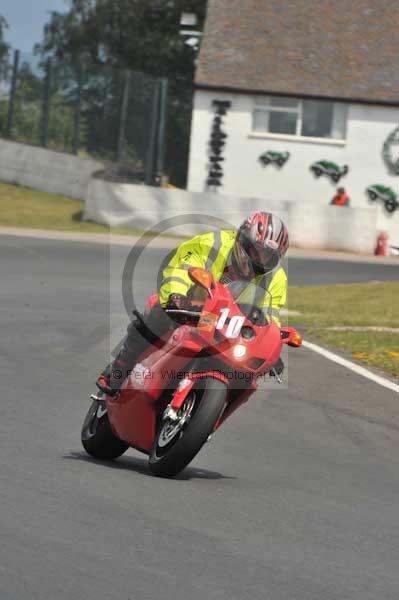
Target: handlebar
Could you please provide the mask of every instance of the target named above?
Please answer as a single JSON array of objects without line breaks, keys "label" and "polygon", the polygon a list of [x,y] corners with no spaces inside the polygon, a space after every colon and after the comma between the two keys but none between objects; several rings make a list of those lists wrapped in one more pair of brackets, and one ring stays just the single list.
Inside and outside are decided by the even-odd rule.
[{"label": "handlebar", "polygon": [[193,317],[199,319],[201,315],[201,313],[197,311],[182,309],[165,309],[165,312],[171,314],[180,314],[180,315]]}]

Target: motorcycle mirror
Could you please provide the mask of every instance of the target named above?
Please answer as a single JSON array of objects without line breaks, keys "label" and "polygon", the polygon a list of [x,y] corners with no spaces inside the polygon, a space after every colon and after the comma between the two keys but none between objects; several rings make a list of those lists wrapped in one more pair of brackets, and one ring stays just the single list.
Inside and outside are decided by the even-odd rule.
[{"label": "motorcycle mirror", "polygon": [[212,296],[211,290],[214,286],[214,282],[212,274],[201,268],[189,267],[188,273],[192,281],[207,290],[209,296]]},{"label": "motorcycle mirror", "polygon": [[282,327],[281,330],[281,337],[283,342],[292,347],[300,347],[302,344],[302,337],[295,328],[291,327]]},{"label": "motorcycle mirror", "polygon": [[302,339],[301,335],[297,332],[295,332],[289,340],[288,343],[289,346],[294,347],[301,347],[302,345]]}]

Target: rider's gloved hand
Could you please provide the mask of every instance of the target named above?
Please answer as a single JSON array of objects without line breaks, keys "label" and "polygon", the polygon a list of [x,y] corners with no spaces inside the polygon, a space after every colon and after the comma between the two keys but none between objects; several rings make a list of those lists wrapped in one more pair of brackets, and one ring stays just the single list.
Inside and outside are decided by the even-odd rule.
[{"label": "rider's gloved hand", "polygon": [[176,293],[172,293],[169,297],[167,305],[167,308],[171,309],[186,310],[190,308],[190,303],[187,297],[181,294]]}]

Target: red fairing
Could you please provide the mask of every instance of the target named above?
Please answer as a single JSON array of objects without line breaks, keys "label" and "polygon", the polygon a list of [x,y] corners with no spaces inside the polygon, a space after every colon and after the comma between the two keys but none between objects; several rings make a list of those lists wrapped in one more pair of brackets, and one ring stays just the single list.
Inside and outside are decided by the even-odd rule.
[{"label": "red fairing", "polygon": [[187,331],[188,327],[184,325],[173,333],[162,348],[156,348],[152,347],[143,355],[125,383],[119,396],[114,400],[109,400],[109,419],[117,435],[134,447],[149,452],[152,446],[156,431],[156,421],[158,410],[158,404],[164,391],[168,391],[171,373],[183,371],[185,366],[198,354],[202,346],[192,341]]},{"label": "red fairing", "polygon": [[[163,341],[149,348],[139,359],[117,397],[113,399],[108,397],[106,401],[110,423],[117,436],[133,447],[147,453],[151,451],[160,421],[166,408],[177,413],[183,406],[185,400],[199,378],[212,377],[222,381],[227,387],[227,406],[215,426],[215,430],[257,390],[257,378],[268,373],[279,358],[284,344],[299,345],[299,336],[293,328],[280,329],[270,317],[260,320],[244,311],[243,306],[236,303],[228,286],[214,282],[199,313],[192,311],[187,318],[191,320],[166,334]],[[146,305],[150,309],[158,300],[158,296],[152,296]],[[202,287],[207,280],[203,276]],[[197,272],[198,283],[201,278]]]}]

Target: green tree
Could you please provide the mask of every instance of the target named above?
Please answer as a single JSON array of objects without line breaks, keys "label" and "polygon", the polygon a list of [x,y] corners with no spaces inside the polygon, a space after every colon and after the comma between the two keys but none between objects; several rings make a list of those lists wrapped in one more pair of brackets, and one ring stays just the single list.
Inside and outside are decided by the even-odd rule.
[{"label": "green tree", "polygon": [[7,55],[9,50],[9,46],[6,42],[4,38],[5,30],[8,29],[8,25],[6,20],[0,13],[0,63],[5,59]]},{"label": "green tree", "polygon": [[205,18],[206,0],[117,0],[70,0],[71,8],[67,14],[52,13],[49,23],[45,25],[43,42],[39,47],[41,52],[50,54],[64,60],[95,63],[141,71],[149,74],[180,79],[188,76],[192,79],[194,72],[194,53],[184,42],[180,34],[180,17],[182,12],[194,12],[197,16],[201,28]]},{"label": "green tree", "polygon": [[[194,12],[199,20],[199,29],[203,26],[206,10],[206,0],[117,0],[70,0],[70,9],[66,14],[52,13],[50,20],[45,26],[43,43],[36,49],[44,57],[53,56],[56,61],[82,66],[89,64],[123,70],[141,71],[153,77],[168,77],[170,97],[166,147],[166,164],[168,172],[176,183],[184,184],[187,162],[191,115],[192,87],[195,68],[195,51],[184,43],[184,39],[180,34],[180,17],[182,12]],[[98,112],[106,111],[91,85],[91,102],[97,103]],[[114,88],[113,103],[117,105],[117,90]]]},{"label": "green tree", "polygon": [[[8,72],[7,58],[9,49],[8,45],[5,41],[4,37],[4,33],[8,26],[6,21],[4,17],[0,14],[0,83],[7,80]],[[8,109],[8,102],[5,96],[4,91],[0,90],[0,134],[4,132],[6,128],[7,117]]]},{"label": "green tree", "polygon": [[[18,74],[14,106],[14,116],[11,137],[17,141],[33,144],[40,144],[44,124],[43,103],[45,88],[43,72],[27,58],[21,62]],[[53,82],[48,91],[49,110],[48,119],[48,146],[54,149],[66,151],[72,151],[75,120],[74,104],[70,97],[70,89],[65,90],[62,86],[57,75],[53,78]],[[0,101],[0,130],[4,131],[7,118],[9,98]],[[85,141],[86,125],[83,118],[81,125],[81,137]]]},{"label": "green tree", "polygon": [[19,69],[16,91],[14,109],[14,117],[12,130],[11,134],[13,139],[23,142],[34,143],[38,143],[39,139],[41,108],[42,86],[42,81],[32,70],[29,62],[23,61]]}]

